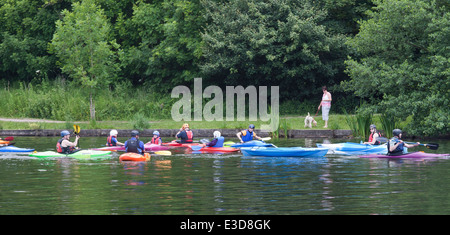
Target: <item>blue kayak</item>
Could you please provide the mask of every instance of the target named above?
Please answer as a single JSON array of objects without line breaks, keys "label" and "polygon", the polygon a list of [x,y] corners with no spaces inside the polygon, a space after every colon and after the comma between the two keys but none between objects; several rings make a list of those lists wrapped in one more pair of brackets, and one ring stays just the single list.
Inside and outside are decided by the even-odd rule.
[{"label": "blue kayak", "polygon": [[254,146],[263,147],[269,147],[273,146],[272,144],[264,142],[265,141],[256,140],[253,140],[242,143],[238,143],[230,146],[234,148],[249,147],[256,147]]},{"label": "blue kayak", "polygon": [[34,149],[21,148],[13,146],[3,146],[5,147],[0,147],[0,152],[10,152],[19,153],[23,152],[21,153],[26,153],[34,151]]},{"label": "blue kayak", "polygon": [[315,144],[320,148],[325,148],[329,149],[328,154],[352,155],[371,154],[387,154],[387,144],[378,145],[364,144],[359,143],[345,142],[347,143],[327,144]]},{"label": "blue kayak", "polygon": [[326,155],[329,150],[326,148],[314,148],[292,147],[277,147],[279,148],[271,147],[244,147],[240,149],[244,156],[254,156],[277,157],[322,157]]}]

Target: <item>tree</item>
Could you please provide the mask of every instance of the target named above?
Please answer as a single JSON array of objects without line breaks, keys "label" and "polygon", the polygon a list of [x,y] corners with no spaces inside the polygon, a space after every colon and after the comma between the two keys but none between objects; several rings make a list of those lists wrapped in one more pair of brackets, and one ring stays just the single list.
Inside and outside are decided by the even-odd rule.
[{"label": "tree", "polygon": [[396,116],[404,120],[409,116],[413,120],[407,128],[409,133],[415,135],[428,135],[449,134],[449,120],[450,57],[450,14],[446,5],[426,0],[386,0],[373,2],[377,5],[372,11],[368,11],[369,19],[360,22],[360,32],[348,43],[359,52],[360,58],[350,58],[346,61],[347,71],[351,79],[342,84],[348,91],[353,91],[355,95],[370,100],[373,108],[381,112]]},{"label": "tree", "polygon": [[320,9],[307,0],[298,1],[284,0],[280,1],[250,0],[224,1],[204,0],[202,3],[206,12],[207,25],[203,34],[204,48],[204,63],[200,66],[207,82],[217,85],[257,85],[280,86],[281,97],[291,99],[307,99],[317,95],[323,85],[331,86],[338,80],[335,76],[344,69],[343,65],[347,52],[345,44],[346,39],[343,35],[330,33],[328,29],[321,24],[326,18],[326,12]]},{"label": "tree", "polygon": [[89,89],[90,105],[90,118],[95,121],[95,107],[94,98],[95,90],[101,88],[105,88],[113,81],[117,78],[117,73],[120,69],[118,60],[120,52],[118,44],[110,38],[110,25],[102,9],[95,4],[93,0],[86,0],[81,3],[77,2],[72,5],[73,11],[63,10],[62,14],[65,19],[56,21],[56,30],[50,46],[50,51],[56,54],[60,61],[62,72],[67,74],[76,82]]}]

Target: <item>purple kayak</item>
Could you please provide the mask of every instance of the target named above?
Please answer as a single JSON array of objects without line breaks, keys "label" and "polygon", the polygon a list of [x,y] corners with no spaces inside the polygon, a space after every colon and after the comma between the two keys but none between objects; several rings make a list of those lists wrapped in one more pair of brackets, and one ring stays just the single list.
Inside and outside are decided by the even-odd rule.
[{"label": "purple kayak", "polygon": [[[145,147],[145,151],[154,151],[167,150],[170,148],[166,146],[164,146],[153,144],[145,144],[144,147]],[[125,151],[125,147],[123,146],[111,146],[109,147],[95,148],[92,150],[109,151]]]},{"label": "purple kayak", "polygon": [[402,155],[394,156],[390,156],[382,154],[376,154],[364,155],[358,157],[365,158],[436,158],[441,157],[450,156],[450,154],[439,154],[420,152],[410,152],[412,153],[407,153]]}]

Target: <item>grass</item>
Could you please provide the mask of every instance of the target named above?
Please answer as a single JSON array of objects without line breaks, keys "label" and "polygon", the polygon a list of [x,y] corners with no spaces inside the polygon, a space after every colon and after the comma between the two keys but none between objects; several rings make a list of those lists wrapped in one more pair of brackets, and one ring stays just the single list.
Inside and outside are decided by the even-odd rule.
[{"label": "grass", "polygon": [[[10,130],[23,129],[72,129],[72,124],[78,124],[83,129],[136,129],[136,124],[132,121],[124,120],[126,121],[105,121],[87,122],[69,121],[60,123],[38,122],[40,121],[27,122],[0,121],[0,129],[6,129]],[[269,122],[255,121],[250,121],[187,121],[192,129],[246,129],[250,123],[255,124],[256,128],[263,124],[269,124]],[[336,129],[349,130],[350,128],[346,121],[346,115],[334,114],[336,115],[330,115],[328,124],[329,128],[323,128],[324,122],[319,115],[315,119],[318,123],[317,127],[312,128],[316,130],[323,130]],[[304,116],[280,116],[280,127],[282,131],[298,129],[310,129],[304,126]],[[179,129],[185,121],[180,121],[176,122],[170,119],[154,120],[147,118],[149,126],[145,125],[146,129]],[[374,124],[381,127],[380,115],[374,115],[373,120]],[[142,118],[138,121],[142,121]]]}]

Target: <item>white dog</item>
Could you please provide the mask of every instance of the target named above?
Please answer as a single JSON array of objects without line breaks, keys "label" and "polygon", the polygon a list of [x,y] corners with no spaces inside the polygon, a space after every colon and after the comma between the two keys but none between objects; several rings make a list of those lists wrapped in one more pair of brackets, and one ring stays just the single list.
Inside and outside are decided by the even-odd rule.
[{"label": "white dog", "polygon": [[308,116],[306,116],[304,123],[305,121],[305,127],[307,127],[312,128],[312,123],[315,126],[317,126],[317,123],[312,116],[311,117],[309,112],[308,111]]}]

